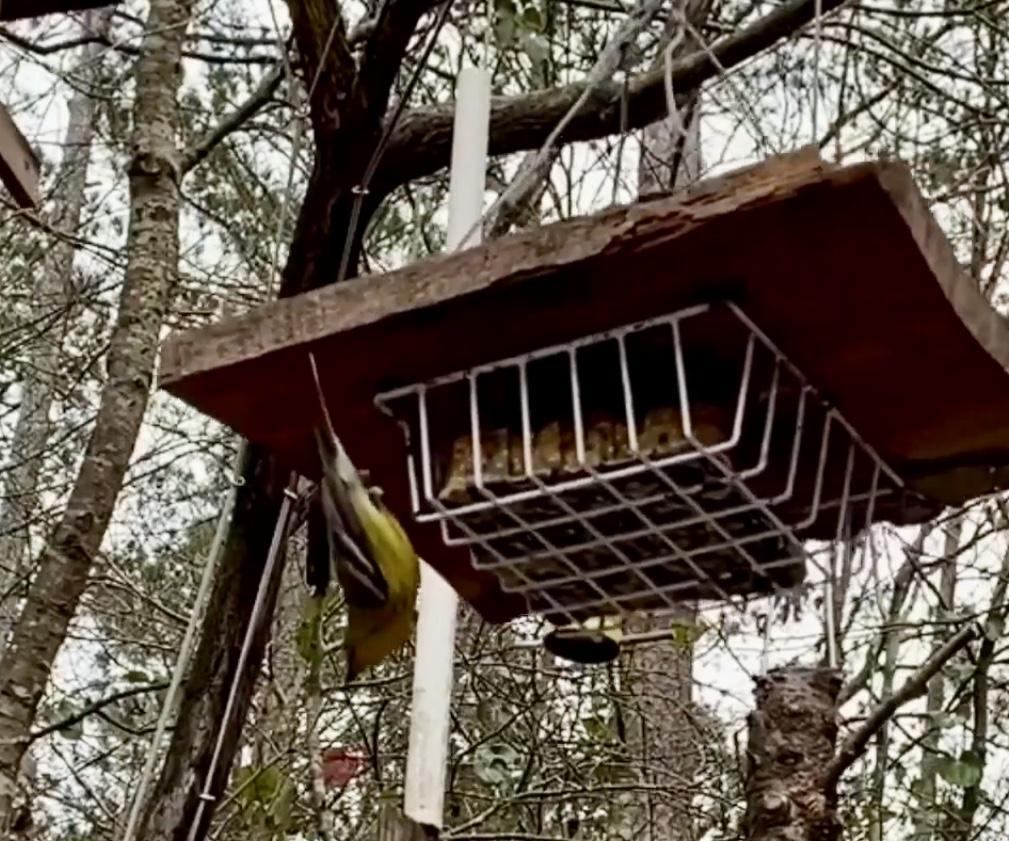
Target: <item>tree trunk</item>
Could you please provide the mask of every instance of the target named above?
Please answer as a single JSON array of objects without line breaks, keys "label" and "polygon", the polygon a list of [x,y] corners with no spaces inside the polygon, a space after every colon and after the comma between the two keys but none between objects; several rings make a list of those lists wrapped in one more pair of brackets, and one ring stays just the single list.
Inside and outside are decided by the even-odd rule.
[{"label": "tree trunk", "polygon": [[756,681],[756,710],[750,715],[746,789],[747,805],[744,834],[747,841],[838,841],[842,828],[836,809],[836,791],[825,783],[824,775],[834,756],[837,735],[838,697],[842,683],[840,673],[829,669],[797,667],[773,670]]},{"label": "tree trunk", "polygon": [[181,50],[192,8],[191,0],[152,0],[140,56],[137,62],[132,157],[129,168],[130,204],[127,264],[116,323],[110,340],[107,362],[108,379],[101,394],[96,421],[65,510],[48,539],[9,644],[0,661],[0,830],[9,822],[19,763],[54,661],[87,583],[93,560],[103,540],[146,408],[159,337],[177,270],[179,205],[176,136],[178,90],[181,82]]},{"label": "tree trunk", "polygon": [[[21,401],[11,445],[12,462],[4,473],[3,491],[0,495],[0,652],[4,647],[15,617],[18,600],[24,597],[27,579],[26,564],[30,550],[29,525],[36,511],[38,478],[49,433],[49,415],[53,399],[53,381],[57,379],[65,332],[54,327],[51,333],[42,332],[21,383]],[[84,86],[75,90],[68,103],[69,119],[63,146],[63,156],[55,180],[61,187],[49,220],[52,228],[69,236],[51,242],[35,279],[29,303],[29,322],[38,325],[63,323],[57,316],[72,306],[73,237],[80,226],[95,121],[96,99]],[[102,72],[101,54],[105,49],[97,40],[83,48],[82,57],[71,74],[82,81],[100,79]],[[100,38],[108,35],[112,8],[85,13],[85,28]]]},{"label": "tree trunk", "polygon": [[[644,798],[649,839],[657,841],[692,841],[695,836],[691,807],[694,794],[693,780],[701,765],[702,736],[694,709],[693,690],[694,641],[691,633],[672,639],[645,643],[628,659],[624,673],[630,675],[628,693],[632,698],[627,719],[627,743],[632,762],[637,764],[640,778],[649,791]],[[683,613],[673,618],[665,617],[666,627],[674,620],[691,627],[697,619],[696,606],[684,606]],[[631,631],[651,631],[661,626],[650,617],[643,617],[632,624]]]}]

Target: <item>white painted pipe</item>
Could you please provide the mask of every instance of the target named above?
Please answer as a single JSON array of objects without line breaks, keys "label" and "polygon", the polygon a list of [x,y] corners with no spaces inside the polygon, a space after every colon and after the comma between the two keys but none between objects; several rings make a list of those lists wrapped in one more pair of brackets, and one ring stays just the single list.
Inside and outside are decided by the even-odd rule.
[{"label": "white painted pipe", "polygon": [[[452,587],[431,567],[422,562],[409,742],[404,795],[404,814],[414,821],[441,829],[443,818],[458,598]],[[490,112],[490,74],[482,68],[468,67],[461,70],[457,84],[451,165],[447,243],[449,250],[459,250],[479,244],[485,184]]]}]

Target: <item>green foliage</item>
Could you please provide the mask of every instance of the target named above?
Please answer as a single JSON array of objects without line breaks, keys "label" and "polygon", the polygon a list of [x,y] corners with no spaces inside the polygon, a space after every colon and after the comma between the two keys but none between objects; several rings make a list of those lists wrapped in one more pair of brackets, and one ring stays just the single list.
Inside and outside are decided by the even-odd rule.
[{"label": "green foliage", "polygon": [[948,782],[960,788],[967,788],[977,785],[982,779],[984,766],[981,758],[971,751],[966,751],[957,759],[945,756],[938,759],[936,765],[939,774]]}]

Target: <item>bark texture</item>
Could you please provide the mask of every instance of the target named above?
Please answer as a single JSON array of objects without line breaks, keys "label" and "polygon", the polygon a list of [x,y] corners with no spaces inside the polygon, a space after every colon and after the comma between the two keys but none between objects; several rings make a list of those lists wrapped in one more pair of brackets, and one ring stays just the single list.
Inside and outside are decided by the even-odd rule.
[{"label": "bark texture", "polygon": [[159,338],[177,268],[179,199],[176,140],[177,98],[181,77],[180,54],[193,3],[186,0],[152,0],[140,57],[136,66],[136,95],[133,117],[132,157],[129,168],[130,208],[127,266],[107,358],[107,376],[90,439],[64,511],[46,543],[9,644],[0,661],[0,830],[9,822],[18,766],[27,744],[28,734],[54,661],[88,581],[89,573],[106,531],[146,409]]},{"label": "bark texture", "polygon": [[[695,838],[694,823],[691,809],[694,793],[694,777],[701,768],[703,736],[694,705],[693,692],[694,645],[689,633],[674,639],[652,642],[637,648],[629,658],[628,670],[632,677],[628,690],[631,700],[626,724],[629,753],[638,762],[639,776],[645,790],[645,823],[648,839],[667,841],[691,841]],[[631,631],[649,631],[678,621],[686,628],[696,620],[696,606],[684,604],[682,614],[656,621],[645,615],[632,624]]]},{"label": "bark texture", "polygon": [[[84,84],[71,97],[68,104],[69,118],[63,146],[63,156],[54,182],[60,185],[49,220],[52,227],[68,237],[54,239],[49,245],[32,289],[27,320],[39,328],[37,343],[21,383],[21,401],[11,445],[12,461],[3,472],[4,483],[0,492],[0,651],[4,646],[15,615],[16,602],[25,596],[28,573],[26,569],[30,550],[29,527],[38,509],[38,480],[50,431],[49,414],[53,402],[54,384],[59,378],[61,350],[66,330],[61,329],[74,298],[72,280],[74,249],[71,238],[80,226],[94,127],[96,99]],[[81,59],[71,75],[83,82],[101,78],[101,44],[94,42],[83,47]],[[87,27],[100,37],[107,37],[113,9],[109,8],[88,13]]]},{"label": "bark texture", "polygon": [[794,667],[774,670],[756,680],[756,709],[750,716],[746,789],[747,805],[744,834],[747,841],[838,841],[842,827],[837,814],[836,788],[824,778],[835,753],[837,733],[838,698],[842,683],[840,673],[830,669]]}]

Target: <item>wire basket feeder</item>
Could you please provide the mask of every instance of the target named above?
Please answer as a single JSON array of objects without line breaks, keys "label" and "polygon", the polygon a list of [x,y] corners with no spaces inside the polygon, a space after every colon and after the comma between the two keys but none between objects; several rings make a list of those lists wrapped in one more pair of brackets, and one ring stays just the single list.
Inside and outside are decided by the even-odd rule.
[{"label": "wire basket feeder", "polygon": [[[467,547],[477,569],[494,573],[504,591],[517,594],[556,625],[601,614],[674,610],[683,600],[712,599],[729,602],[746,595],[792,588],[804,580],[808,538],[841,539],[871,523],[876,499],[903,486],[899,478],[738,307],[731,304],[698,306],[380,394],[376,401],[406,428],[410,442],[409,471],[413,514],[418,521],[438,523],[446,545]],[[719,335],[718,358],[713,358],[704,336]]]}]

